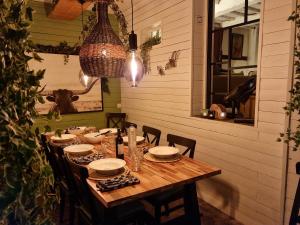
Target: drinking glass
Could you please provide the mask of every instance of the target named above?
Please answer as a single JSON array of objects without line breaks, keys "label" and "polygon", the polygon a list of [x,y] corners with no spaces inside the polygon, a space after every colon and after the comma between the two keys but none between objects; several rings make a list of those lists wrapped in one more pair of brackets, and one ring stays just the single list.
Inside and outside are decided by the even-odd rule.
[{"label": "drinking glass", "polygon": [[131,157],[130,155],[132,166],[132,171],[137,172],[141,170],[141,151],[136,147],[137,148],[132,148],[131,151]]}]

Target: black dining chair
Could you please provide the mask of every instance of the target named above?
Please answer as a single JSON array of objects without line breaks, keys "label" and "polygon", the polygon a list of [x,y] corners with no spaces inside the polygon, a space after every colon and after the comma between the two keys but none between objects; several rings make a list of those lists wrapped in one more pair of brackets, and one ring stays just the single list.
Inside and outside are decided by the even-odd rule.
[{"label": "black dining chair", "polygon": [[107,127],[108,128],[121,128],[119,129],[124,130],[126,117],[126,113],[106,113]]},{"label": "black dining chair", "polygon": [[[176,210],[184,207],[184,205],[182,204],[178,204],[173,207],[170,208],[169,205],[170,203],[178,200],[183,198],[184,194],[184,190],[182,185],[182,187],[178,187],[170,190],[165,191],[157,195],[150,197],[146,200],[154,206],[155,219],[158,224],[160,223],[161,216],[165,216],[164,215],[168,216],[170,212],[172,212]],[[167,134],[167,140],[169,144],[169,146],[176,147],[177,144],[186,148],[183,152],[182,155],[184,155],[188,154],[189,158],[193,158],[195,150],[196,142],[195,140],[175,135],[171,134]],[[162,211],[162,206],[164,206],[164,211]]]},{"label": "black dining chair", "polygon": [[[158,146],[160,141],[161,131],[155,128],[143,125],[145,126],[142,127],[143,135],[143,136],[148,143],[153,144],[154,142],[155,146]],[[152,140],[151,138],[150,136],[152,136]]]},{"label": "black dining chair", "polygon": [[64,221],[66,205],[68,199],[69,207],[69,224],[72,225],[74,224],[75,210],[76,201],[74,200],[76,199],[74,187],[73,183],[66,169],[66,165],[63,158],[64,156],[63,148],[55,146],[50,145],[50,151],[52,160],[53,159],[57,176],[57,181],[60,193],[60,205],[59,216],[60,222]]},{"label": "black dining chair", "polygon": [[48,143],[46,135],[42,134],[41,133],[40,142],[42,150],[45,154],[47,160],[53,172],[54,178],[55,180],[54,187],[58,184],[59,180],[59,177],[58,166],[52,153]]},{"label": "black dining chair", "polygon": [[124,128],[123,132],[126,134],[128,134],[128,130],[130,126],[132,126],[136,128],[137,130],[137,124],[127,121],[126,120],[124,124]]},{"label": "black dining chair", "polygon": [[144,224],[145,217],[149,220],[149,216],[144,209],[144,205],[139,202],[132,202],[117,206],[107,209],[101,203],[92,193],[87,182],[88,176],[88,172],[87,168],[74,163],[67,158],[63,157],[68,166],[69,176],[72,178],[75,185],[76,195],[79,203],[77,207],[77,214],[79,217],[79,224],[100,225],[126,225],[133,224],[140,225]]},{"label": "black dining chair", "polygon": [[[300,223],[300,218],[299,214],[300,208],[300,178],[299,178],[297,187],[295,195],[292,209],[290,218],[289,225],[296,225]],[[296,167],[296,172],[299,176],[300,174],[300,162],[297,162]]]}]

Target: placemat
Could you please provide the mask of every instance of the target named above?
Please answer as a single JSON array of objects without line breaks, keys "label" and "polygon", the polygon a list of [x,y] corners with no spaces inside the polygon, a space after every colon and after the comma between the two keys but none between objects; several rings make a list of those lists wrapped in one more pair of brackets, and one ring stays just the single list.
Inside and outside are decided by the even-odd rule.
[{"label": "placemat", "polygon": [[76,144],[80,144],[82,143],[80,139],[77,137],[71,140],[72,141],[62,142],[56,142],[51,140],[49,141],[50,145],[57,147],[61,147],[62,148],[72,145]]},{"label": "placemat", "polygon": [[68,156],[70,159],[71,160],[77,164],[87,164],[93,161],[98,160],[104,158],[104,154],[100,152],[96,152],[92,153],[88,155],[78,157],[70,156],[70,155]]},{"label": "placemat", "polygon": [[100,181],[97,181],[96,186],[97,187],[99,191],[104,192],[110,191],[133,185],[141,183],[140,182],[140,180],[136,177],[128,173],[129,174],[124,174],[120,176],[113,178],[108,179]]},{"label": "placemat", "polygon": [[175,162],[181,160],[182,156],[181,154],[177,154],[176,157],[172,158],[160,158],[154,157],[151,153],[147,152],[149,153],[144,154],[144,158],[149,161],[162,163],[171,162]]}]

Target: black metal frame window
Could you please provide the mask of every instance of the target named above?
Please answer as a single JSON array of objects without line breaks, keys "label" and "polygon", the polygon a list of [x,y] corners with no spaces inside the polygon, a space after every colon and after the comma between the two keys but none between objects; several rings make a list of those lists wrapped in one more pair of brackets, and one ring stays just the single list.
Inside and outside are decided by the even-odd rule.
[{"label": "black metal frame window", "polygon": [[[251,70],[251,69],[256,70],[257,66],[257,62],[239,66],[233,65],[233,62],[247,60],[247,56],[243,56],[241,52],[234,51],[235,44],[234,40],[240,41],[243,45],[243,36],[235,32],[238,29],[248,26],[254,25],[259,27],[259,13],[260,9],[256,8],[249,4],[249,0],[244,0],[244,6],[239,10],[233,10],[230,15],[236,15],[239,19],[232,23],[228,23],[222,26],[218,26],[216,22],[215,7],[219,0],[208,0],[208,26],[207,59],[207,98],[206,105],[208,109],[212,103],[222,103],[215,99],[220,99],[230,94],[231,90],[236,87],[232,78],[234,71],[246,69]],[[223,36],[226,36],[227,54],[220,53],[216,54],[217,49],[222,49],[222,44]],[[213,83],[217,76],[219,82],[223,89],[220,91]],[[228,20],[233,20],[231,16],[223,15],[218,17],[219,19]],[[226,72],[222,71],[223,77],[224,78],[220,79],[221,75],[216,75],[224,67],[226,67]],[[216,43],[217,38],[221,38],[220,44]],[[256,10],[256,17],[253,16]],[[226,2],[227,0],[220,0],[222,1]]]}]

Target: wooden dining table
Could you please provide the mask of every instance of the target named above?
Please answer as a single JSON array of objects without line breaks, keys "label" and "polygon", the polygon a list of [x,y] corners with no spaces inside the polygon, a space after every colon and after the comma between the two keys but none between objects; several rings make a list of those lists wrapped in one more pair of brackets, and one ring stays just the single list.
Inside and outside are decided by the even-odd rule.
[{"label": "wooden dining table", "polygon": [[[140,171],[136,172],[132,172],[130,173],[140,179],[140,183],[132,186],[129,186],[107,192],[100,192],[96,186],[97,181],[89,179],[87,181],[94,195],[107,209],[119,205],[132,201],[141,200],[149,196],[157,194],[169,189],[183,187],[184,191],[184,199],[185,223],[189,225],[200,225],[201,223],[199,209],[196,186],[196,181],[208,178],[220,174],[221,170],[218,168],[201,161],[192,159],[185,156],[182,157],[179,161],[166,163],[149,161],[145,159],[142,162]],[[131,168],[132,164],[128,155],[127,149],[125,146],[125,160],[129,168]],[[108,156],[115,157],[115,152],[108,150],[107,152]]]},{"label": "wooden dining table", "polygon": [[[201,161],[182,156],[180,160],[175,162],[154,162],[143,159],[142,161],[140,170],[136,172],[131,171],[130,173],[139,179],[140,183],[135,185],[123,187],[122,188],[106,192],[101,192],[97,187],[97,181],[92,179],[87,179],[87,182],[93,194],[103,205],[108,218],[114,216],[111,208],[132,201],[142,200],[152,195],[158,194],[170,189],[183,187],[184,193],[184,198],[185,224],[192,225],[201,225],[200,215],[197,194],[196,181],[202,180],[217,175],[221,173],[221,169]],[[111,143],[105,147],[105,157],[115,157],[115,153],[113,145]],[[132,163],[128,154],[128,149],[126,146],[124,150],[126,165],[130,170],[132,167]],[[103,145],[94,144],[95,151],[103,151]],[[85,139],[81,136],[77,136],[80,143],[84,143]],[[106,140],[106,143],[111,142],[111,137]],[[52,142],[52,145],[57,146],[61,146],[56,144]]]}]

